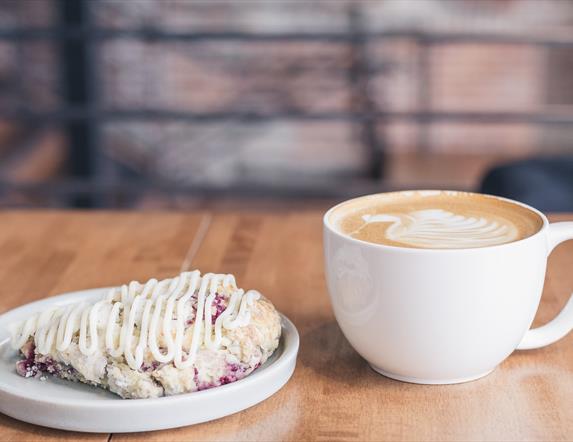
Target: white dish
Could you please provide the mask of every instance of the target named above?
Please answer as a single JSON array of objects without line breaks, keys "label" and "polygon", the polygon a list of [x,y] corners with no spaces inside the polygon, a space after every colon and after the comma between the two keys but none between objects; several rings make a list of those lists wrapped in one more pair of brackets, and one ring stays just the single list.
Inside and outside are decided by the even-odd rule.
[{"label": "white dish", "polygon": [[294,371],[299,344],[298,332],[290,320],[281,314],[282,334],[279,346],[270,359],[249,376],[233,383],[207,390],[173,396],[149,399],[124,400],[113,394],[98,388],[59,379],[49,376],[44,380],[24,378],[18,375],[14,369],[19,353],[11,348],[7,326],[14,321],[24,318],[51,305],[64,305],[84,297],[88,300],[100,297],[109,289],[102,288],[75,292],[49,298],[19,307],[0,316],[0,412],[17,419],[38,425],[67,430],[87,432],[132,432],[158,430],[195,424],[223,417],[248,408],[266,399],[279,390],[289,379]]}]

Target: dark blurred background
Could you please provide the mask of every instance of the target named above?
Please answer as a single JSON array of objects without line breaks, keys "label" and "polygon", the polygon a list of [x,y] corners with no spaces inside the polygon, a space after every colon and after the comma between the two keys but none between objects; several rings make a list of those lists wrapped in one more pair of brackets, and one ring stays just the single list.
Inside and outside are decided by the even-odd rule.
[{"label": "dark blurred background", "polygon": [[0,207],[163,208],[320,207],[353,195],[403,188],[443,188],[486,191],[525,200],[545,210],[573,210],[573,1],[555,0],[203,1],[183,0],[0,0]]}]

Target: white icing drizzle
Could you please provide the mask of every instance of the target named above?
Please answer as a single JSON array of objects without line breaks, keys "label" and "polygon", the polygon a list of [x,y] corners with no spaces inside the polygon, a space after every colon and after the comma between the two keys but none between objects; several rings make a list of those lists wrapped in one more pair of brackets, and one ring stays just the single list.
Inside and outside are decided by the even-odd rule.
[{"label": "white icing drizzle", "polygon": [[364,225],[358,230],[371,223],[390,223],[385,232],[385,236],[390,240],[418,247],[439,248],[462,248],[481,247],[509,242],[517,239],[518,235],[517,229],[511,223],[503,224],[494,220],[489,220],[483,217],[468,217],[460,215],[441,209],[426,209],[403,214],[387,214],[363,215]]},{"label": "white icing drizzle", "polygon": [[[81,353],[88,356],[99,350],[102,339],[106,351],[114,357],[124,357],[131,369],[138,369],[142,366],[145,354],[149,351],[156,362],[163,363],[173,362],[177,368],[184,368],[193,364],[198,350],[203,345],[210,349],[218,349],[223,342],[223,328],[230,330],[248,325],[251,319],[251,308],[254,302],[260,298],[260,294],[253,290],[246,292],[236,287],[235,277],[229,274],[206,274],[202,276],[198,270],[191,272],[185,272],[174,278],[161,281],[152,279],[143,285],[134,281],[119,288],[113,288],[101,300],[92,303],[80,302],[38,313],[12,327],[12,346],[19,349],[33,335],[37,353],[48,354],[54,349],[65,352],[72,343],[73,337],[78,332],[78,346]],[[227,296],[227,306],[212,324],[212,307],[217,294]],[[185,330],[192,327],[192,336],[188,353],[184,348]]]}]

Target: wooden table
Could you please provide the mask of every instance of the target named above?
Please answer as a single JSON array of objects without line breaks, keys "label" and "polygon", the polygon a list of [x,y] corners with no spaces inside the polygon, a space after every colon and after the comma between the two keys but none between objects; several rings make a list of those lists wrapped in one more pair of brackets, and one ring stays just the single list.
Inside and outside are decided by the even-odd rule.
[{"label": "wooden table", "polygon": [[[34,300],[72,290],[121,284],[132,279],[144,280],[150,277],[169,277],[184,269],[234,273],[242,287],[259,289],[273,301],[277,308],[293,320],[301,334],[301,347],[294,377],[282,390],[266,401],[246,411],[212,422],[179,429],[138,434],[79,434],[37,427],[0,415],[0,440],[92,440],[96,441],[155,440],[357,440],[573,440],[573,334],[545,349],[515,353],[491,375],[476,382],[451,386],[423,386],[400,383],[375,374],[347,343],[334,320],[327,296],[323,274],[321,230],[321,214],[317,212],[277,213],[166,213],[13,211],[0,214],[0,312]],[[555,315],[573,288],[573,241],[559,247],[552,255],[542,305],[535,321],[539,325]],[[573,219],[572,215],[553,219]]]}]

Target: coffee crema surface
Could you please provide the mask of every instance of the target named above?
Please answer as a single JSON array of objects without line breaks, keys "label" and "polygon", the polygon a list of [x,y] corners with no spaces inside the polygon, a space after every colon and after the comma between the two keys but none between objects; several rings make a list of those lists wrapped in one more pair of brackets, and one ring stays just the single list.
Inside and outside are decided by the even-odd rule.
[{"label": "coffee crema surface", "polygon": [[543,220],[539,215],[523,206],[490,196],[472,193],[447,191],[405,191],[367,196],[348,201],[335,208],[328,219],[337,230],[353,238],[373,243],[410,248],[445,249],[478,248],[508,243],[532,236],[542,228]]}]

